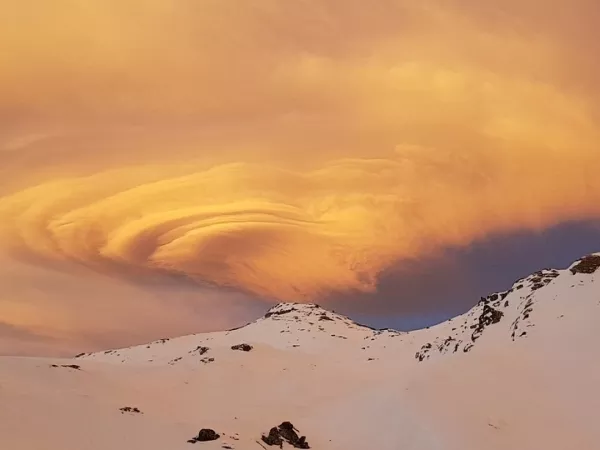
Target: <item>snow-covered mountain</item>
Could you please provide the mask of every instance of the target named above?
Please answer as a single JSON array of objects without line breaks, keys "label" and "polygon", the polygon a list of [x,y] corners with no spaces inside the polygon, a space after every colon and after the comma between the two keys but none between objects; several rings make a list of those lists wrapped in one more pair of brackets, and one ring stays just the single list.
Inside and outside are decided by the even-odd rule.
[{"label": "snow-covered mountain", "polygon": [[[269,448],[267,436],[272,428],[289,420],[302,432],[311,448],[328,450],[355,449],[457,449],[583,450],[600,448],[600,430],[595,424],[600,402],[600,360],[598,356],[600,309],[600,254],[583,258],[564,270],[544,270],[517,281],[509,290],[484,297],[468,312],[431,328],[409,332],[375,330],[313,304],[278,304],[259,319],[239,329],[164,339],[140,346],[79,355],[69,360],[0,357],[0,448],[15,450],[46,449],[186,449],[193,445],[208,448],[254,449]],[[203,428],[214,429],[220,438],[209,442],[188,443]]]}]

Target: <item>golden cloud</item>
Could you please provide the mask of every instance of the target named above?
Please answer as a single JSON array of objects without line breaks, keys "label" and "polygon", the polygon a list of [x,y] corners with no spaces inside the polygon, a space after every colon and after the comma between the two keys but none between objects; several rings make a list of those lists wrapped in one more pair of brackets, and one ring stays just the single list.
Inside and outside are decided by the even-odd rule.
[{"label": "golden cloud", "polygon": [[[0,199],[0,214],[4,219],[0,231],[0,241],[16,252],[25,251],[47,258],[74,261],[103,270],[156,271],[184,275],[201,282],[248,291],[263,297],[287,300],[312,300],[332,291],[351,289],[374,290],[380,272],[399,259],[418,256],[441,247],[466,244],[493,232],[540,228],[565,220],[599,215],[600,182],[593,179],[557,179],[552,167],[577,165],[562,173],[582,176],[593,159],[582,159],[574,165],[571,152],[540,156],[527,154],[518,157],[518,164],[502,166],[503,157],[481,156],[483,165],[455,152],[445,153],[440,149],[400,148],[392,159],[341,159],[311,172],[297,172],[266,165],[228,164],[182,176],[168,177],[168,167],[155,168],[160,180],[144,181],[153,172],[147,167],[140,176],[135,169],[102,173],[89,177],[67,179],[37,186]],[[487,165],[495,168],[494,172],[480,170]]]}]

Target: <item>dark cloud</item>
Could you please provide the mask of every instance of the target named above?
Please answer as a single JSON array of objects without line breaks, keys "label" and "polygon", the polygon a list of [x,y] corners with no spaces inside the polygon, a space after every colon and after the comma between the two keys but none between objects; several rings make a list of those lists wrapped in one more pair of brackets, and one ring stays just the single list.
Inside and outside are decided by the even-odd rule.
[{"label": "dark cloud", "polygon": [[492,236],[466,247],[449,248],[427,258],[402,262],[382,275],[379,281],[377,292],[372,294],[357,293],[353,295],[343,294],[332,297],[326,302],[328,306],[357,318],[373,326],[403,329],[413,329],[431,325],[465,312],[487,294],[508,289],[517,280],[543,268],[564,268],[583,255],[600,250],[600,222],[569,222],[538,232],[521,232]]}]

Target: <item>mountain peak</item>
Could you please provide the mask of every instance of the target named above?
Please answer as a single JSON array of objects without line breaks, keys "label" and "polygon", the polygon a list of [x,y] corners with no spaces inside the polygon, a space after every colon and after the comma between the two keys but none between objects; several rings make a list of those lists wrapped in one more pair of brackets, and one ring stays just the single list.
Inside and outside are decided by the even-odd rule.
[{"label": "mountain peak", "polygon": [[331,311],[327,310],[314,303],[306,303],[284,302],[283,303],[279,303],[268,310],[264,317],[264,318],[268,318],[272,316],[278,316],[293,313],[300,316],[308,316],[335,315],[340,316]]}]

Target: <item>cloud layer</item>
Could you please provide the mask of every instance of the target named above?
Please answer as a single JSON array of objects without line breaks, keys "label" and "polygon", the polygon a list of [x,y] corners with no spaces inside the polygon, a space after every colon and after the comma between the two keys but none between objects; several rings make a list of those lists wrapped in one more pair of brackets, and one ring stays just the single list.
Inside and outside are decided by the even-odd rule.
[{"label": "cloud layer", "polygon": [[[57,0],[51,4],[32,0],[6,5],[0,20],[0,39],[8,44],[0,59],[0,177],[0,251],[8,268],[15,259],[39,266],[74,263],[92,271],[131,280],[173,276],[201,286],[242,291],[257,299],[311,301],[346,292],[374,292],[381,274],[400,261],[429,256],[448,246],[464,246],[490,235],[523,230],[540,230],[565,221],[597,218],[600,212],[599,66],[593,58],[600,8],[595,1],[577,0],[564,11],[537,0],[497,2],[384,0],[366,8],[363,1],[345,0],[282,2],[115,0],[80,2]],[[28,313],[5,312],[6,327],[35,312],[41,300]],[[57,329],[70,327],[49,318]]]}]

